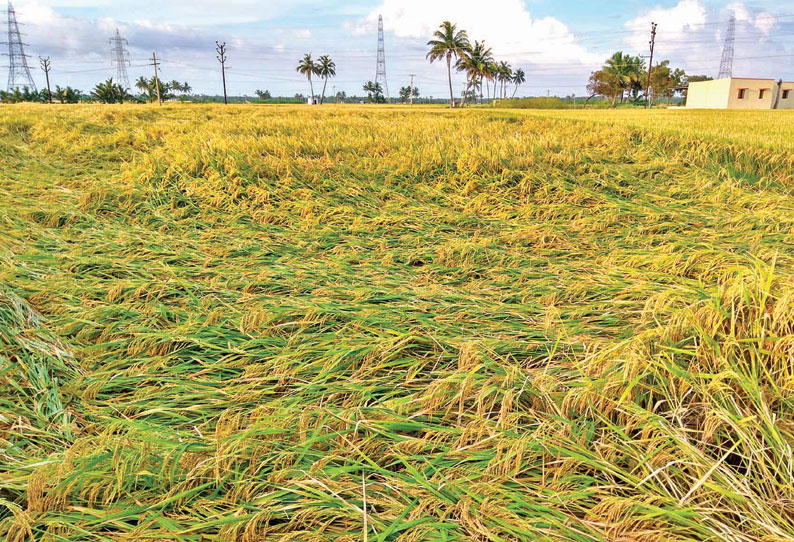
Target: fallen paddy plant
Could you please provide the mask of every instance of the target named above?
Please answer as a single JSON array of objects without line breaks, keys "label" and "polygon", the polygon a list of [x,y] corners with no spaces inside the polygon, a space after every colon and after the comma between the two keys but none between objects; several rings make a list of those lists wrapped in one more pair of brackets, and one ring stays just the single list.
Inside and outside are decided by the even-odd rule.
[{"label": "fallen paddy plant", "polygon": [[794,539],[794,212],[790,114],[645,111],[643,118],[611,112],[414,109],[174,106],[161,107],[17,106],[0,110],[0,381],[0,539],[21,541],[379,541],[780,541]]}]

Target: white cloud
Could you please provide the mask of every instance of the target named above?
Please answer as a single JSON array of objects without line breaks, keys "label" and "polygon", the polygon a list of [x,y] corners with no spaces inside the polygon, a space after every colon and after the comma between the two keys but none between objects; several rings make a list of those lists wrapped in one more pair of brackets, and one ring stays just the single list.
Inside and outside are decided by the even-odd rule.
[{"label": "white cloud", "polygon": [[763,58],[765,53],[772,54],[787,49],[780,41],[762,50],[748,50],[747,46],[765,40],[775,41],[774,29],[779,25],[778,19],[769,13],[741,2],[732,2],[719,9],[708,9],[704,0],[680,0],[678,4],[670,8],[655,7],[627,22],[625,26],[632,33],[623,40],[634,54],[647,54],[650,25],[651,20],[659,24],[654,59],[670,59],[673,66],[685,68],[688,73],[702,73],[713,76],[717,76],[729,15],[733,14],[736,18],[735,52],[733,74],[751,77],[778,77],[784,75],[780,70],[780,63],[776,57]]},{"label": "white cloud", "polygon": [[457,0],[383,0],[382,4],[353,26],[353,31],[359,34],[373,34],[379,14],[384,17],[384,30],[399,38],[421,39],[423,44],[430,38],[441,22],[450,19],[457,24],[458,28],[466,30],[471,40],[484,40],[498,58],[502,58],[515,62],[525,62],[537,65],[548,64],[592,65],[603,60],[601,55],[596,55],[578,42],[576,37],[565,24],[552,17],[533,18],[522,0],[490,0],[485,7],[482,3],[461,2]]},{"label": "white cloud", "polygon": [[[383,14],[386,33],[387,69],[392,90],[408,82],[408,74],[415,74],[423,95],[444,95],[447,91],[446,73],[425,60],[426,43],[441,21],[450,19],[469,32],[470,39],[485,40],[497,57],[525,70],[530,77],[519,93],[566,93],[583,88],[589,72],[597,68],[610,53],[620,48],[633,54],[647,54],[650,20],[659,23],[656,55],[692,73],[716,74],[729,13],[738,13],[736,74],[751,76],[793,77],[781,54],[793,51],[785,37],[794,31],[794,23],[776,15],[780,7],[768,0],[760,2],[771,14],[747,1],[717,0],[678,0],[671,8],[633,9],[627,12],[626,32],[583,31],[582,36],[555,17],[534,17],[533,0],[491,0],[485,4],[454,0],[359,0],[336,4],[321,0],[212,0],[191,0],[189,7],[183,0],[167,3],[155,0],[14,0],[33,61],[38,55],[52,56],[55,83],[90,88],[99,80],[114,75],[108,41],[117,27],[128,40],[131,59],[130,78],[152,74],[149,59],[153,50],[163,62],[163,76],[189,80],[197,91],[218,92],[220,80],[215,54],[215,39],[228,42],[231,71],[226,76],[235,92],[251,92],[256,88],[267,88],[284,96],[304,91],[305,80],[295,73],[295,63],[305,52],[328,53],[336,60],[339,75],[333,82],[350,94],[360,91],[362,82],[373,76],[375,65],[375,36],[378,14]],[[613,24],[615,20],[607,15],[584,25]],[[741,56],[778,55],[769,59],[741,60]],[[750,53],[748,49],[764,39],[764,49]],[[462,75],[453,73],[456,89],[462,86]],[[37,81],[43,78],[39,70],[34,70]]]},{"label": "white cloud", "polygon": [[752,22],[753,18],[749,10],[746,5],[742,2],[734,2],[725,6],[725,10],[728,12],[732,12],[738,22]]},{"label": "white cloud", "polygon": [[753,25],[761,31],[765,35],[763,36],[768,36],[777,24],[777,19],[767,12],[762,12],[756,16],[754,20]]},{"label": "white cloud", "polygon": [[656,7],[627,22],[625,28],[634,32],[624,41],[636,51],[641,52],[647,52],[650,34],[651,22],[658,23],[658,41],[660,45],[685,43],[688,37],[701,30],[702,26],[707,21],[707,14],[705,6],[698,0],[681,0],[678,4],[671,8]]},{"label": "white cloud", "polygon": [[25,24],[26,41],[30,44],[30,52],[34,54],[46,54],[78,60],[79,56],[102,58],[108,57],[110,48],[109,39],[119,27],[123,36],[129,40],[131,51],[139,44],[146,44],[146,50],[165,50],[173,48],[191,48],[214,43],[214,39],[202,30],[181,25],[156,23],[145,19],[128,22],[123,22],[106,17],[91,19],[61,15],[53,9],[37,1],[20,2],[16,10],[19,21]]}]

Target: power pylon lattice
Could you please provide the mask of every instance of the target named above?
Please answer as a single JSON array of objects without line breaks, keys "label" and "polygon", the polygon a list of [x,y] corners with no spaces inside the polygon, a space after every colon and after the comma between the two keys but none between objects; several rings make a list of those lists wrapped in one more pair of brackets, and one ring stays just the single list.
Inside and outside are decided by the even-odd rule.
[{"label": "power pylon lattice", "polygon": [[375,83],[380,83],[382,87],[387,100],[389,99],[389,94],[386,76],[385,59],[384,34],[383,31],[383,21],[382,16],[379,15],[378,22],[378,38],[377,65]]},{"label": "power pylon lattice", "polygon": [[9,57],[9,69],[7,89],[10,92],[16,89],[29,88],[27,89],[35,93],[37,90],[27,63],[27,59],[29,55],[25,54],[24,49],[25,44],[22,41],[17,20],[15,10],[9,1],[7,9],[8,41],[3,43],[8,44],[8,53],[3,54]]},{"label": "power pylon lattice", "polygon": [[722,54],[719,74],[718,78],[730,78],[732,75],[732,71],[734,52],[735,28],[735,15],[731,15]]},{"label": "power pylon lattice", "polygon": [[111,52],[113,55],[111,62],[116,66],[117,74],[117,82],[126,89],[131,89],[127,71],[127,67],[130,63],[128,50],[124,46],[128,44],[127,40],[121,37],[119,30],[116,28],[116,35],[108,40],[113,46]]}]

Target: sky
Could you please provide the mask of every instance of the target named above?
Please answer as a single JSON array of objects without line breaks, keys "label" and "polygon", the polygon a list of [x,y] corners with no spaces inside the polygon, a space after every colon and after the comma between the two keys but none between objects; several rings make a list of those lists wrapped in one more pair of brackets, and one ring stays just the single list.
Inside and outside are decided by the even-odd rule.
[{"label": "sky", "polygon": [[[222,92],[220,66],[215,55],[215,40],[227,43],[227,80],[229,95],[253,95],[256,89],[268,90],[274,95],[309,94],[309,83],[294,68],[305,53],[330,55],[336,64],[337,76],[329,81],[326,95],[338,91],[362,95],[361,84],[376,77],[377,17],[384,19],[387,85],[391,97],[408,84],[411,73],[422,96],[449,97],[445,65],[426,61],[427,42],[442,21],[449,20],[466,30],[471,40],[484,40],[496,56],[528,74],[517,96],[584,95],[587,78],[615,51],[647,56],[651,22],[658,23],[654,60],[668,60],[688,73],[717,76],[729,16],[736,15],[734,76],[765,77],[794,81],[794,1],[729,2],[722,0],[599,0],[581,1],[559,0],[357,0],[332,2],[328,0],[169,0],[20,0],[13,2],[24,38],[33,76],[38,86],[45,85],[37,57],[51,57],[51,84],[89,90],[98,82],[117,74],[111,62],[111,38],[117,30],[128,40],[130,80],[152,75],[151,56],[154,51],[162,62],[160,78],[190,82],[194,92],[214,95]],[[462,90],[465,77],[457,73],[452,78],[456,95]],[[319,94],[323,86],[315,81],[315,91]]]}]

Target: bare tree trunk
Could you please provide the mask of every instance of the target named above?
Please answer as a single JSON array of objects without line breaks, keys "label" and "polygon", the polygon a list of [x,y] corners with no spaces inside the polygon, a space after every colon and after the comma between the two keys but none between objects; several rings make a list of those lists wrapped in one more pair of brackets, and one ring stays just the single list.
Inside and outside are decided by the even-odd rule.
[{"label": "bare tree trunk", "polygon": [[447,52],[447,57],[448,79],[449,83],[450,101],[450,107],[454,107],[454,98],[451,79],[451,54]]},{"label": "bare tree trunk", "polygon": [[322,105],[324,102],[324,92],[325,94],[328,79],[329,78],[325,77],[324,82],[320,103]]},{"label": "bare tree trunk", "polygon": [[470,83],[467,77],[467,84],[466,89],[464,92],[461,102],[461,106],[462,108],[465,104],[466,98],[470,87]]}]

